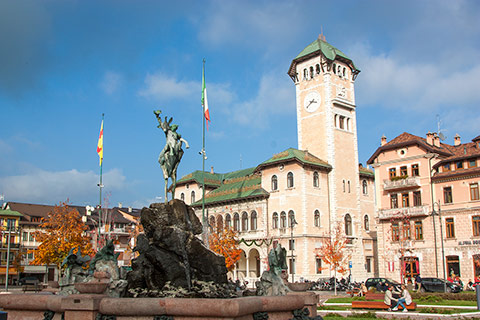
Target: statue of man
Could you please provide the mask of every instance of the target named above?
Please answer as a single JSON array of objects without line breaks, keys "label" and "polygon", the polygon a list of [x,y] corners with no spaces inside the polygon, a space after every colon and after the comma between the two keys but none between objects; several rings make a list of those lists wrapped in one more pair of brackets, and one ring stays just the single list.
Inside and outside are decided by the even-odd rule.
[{"label": "statue of man", "polygon": [[287,269],[286,260],[286,249],[281,246],[276,239],[273,242],[273,247],[271,251],[270,251],[268,255],[268,259],[270,270],[274,272],[275,274],[280,276],[283,270]]},{"label": "statue of man", "polygon": [[160,125],[156,126],[164,131],[166,138],[166,143],[159,156],[158,161],[161,167],[165,181],[165,202],[168,202],[167,191],[168,193],[168,178],[171,178],[172,182],[172,199],[174,198],[176,183],[176,179],[177,169],[184,152],[182,149],[182,143],[185,143],[187,150],[189,147],[188,142],[182,138],[180,134],[176,132],[179,126],[175,124],[171,125],[173,118],[170,118],[167,122],[167,116],[163,122],[160,116],[161,112],[160,110],[153,111]]}]

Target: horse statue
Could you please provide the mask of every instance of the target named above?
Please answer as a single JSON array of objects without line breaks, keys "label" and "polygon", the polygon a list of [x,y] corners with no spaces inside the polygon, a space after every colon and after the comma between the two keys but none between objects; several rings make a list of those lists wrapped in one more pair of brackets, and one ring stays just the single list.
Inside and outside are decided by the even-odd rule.
[{"label": "horse statue", "polygon": [[167,116],[164,122],[160,116],[161,110],[153,111],[160,125],[156,126],[164,131],[166,138],[166,143],[159,156],[158,161],[162,169],[164,180],[165,178],[165,202],[168,203],[167,191],[168,193],[168,178],[171,178],[172,182],[172,200],[175,196],[177,169],[184,152],[182,149],[182,143],[185,143],[186,148],[188,149],[189,145],[187,141],[181,137],[180,133],[177,133],[178,125],[174,124],[172,125],[173,118],[170,118],[167,122]]}]

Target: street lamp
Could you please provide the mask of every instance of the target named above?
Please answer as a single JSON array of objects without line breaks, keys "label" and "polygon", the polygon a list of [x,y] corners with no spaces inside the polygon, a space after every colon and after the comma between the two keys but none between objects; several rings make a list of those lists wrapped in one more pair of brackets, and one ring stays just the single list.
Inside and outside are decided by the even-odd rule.
[{"label": "street lamp", "polygon": [[[437,215],[439,216],[440,230],[441,243],[442,257],[443,272],[444,280],[444,292],[447,292],[446,285],[446,271],[445,260],[444,247],[443,232],[441,216],[441,210],[440,201],[438,200],[439,201],[433,203],[432,208],[432,215],[433,217]],[[435,217],[434,219],[434,226],[435,224]],[[434,209],[437,207],[437,210]]]},{"label": "street lamp", "polygon": [[295,219],[294,215],[292,213],[290,216],[290,221],[291,237],[290,241],[291,259],[291,267],[292,283],[294,283],[294,276],[295,272],[294,267],[294,249],[293,230],[294,226],[298,224]]}]

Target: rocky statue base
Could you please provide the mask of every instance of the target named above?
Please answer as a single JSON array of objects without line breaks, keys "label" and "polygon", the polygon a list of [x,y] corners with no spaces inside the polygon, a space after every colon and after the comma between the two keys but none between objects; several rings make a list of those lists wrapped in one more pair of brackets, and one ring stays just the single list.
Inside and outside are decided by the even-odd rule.
[{"label": "rocky statue base", "polygon": [[229,298],[235,296],[234,288],[227,283],[227,271],[224,257],[215,253],[204,246],[203,242],[196,236],[202,232],[202,225],[190,207],[180,200],[172,200],[168,203],[152,203],[149,208],[143,208],[141,214],[141,222],[145,232],[137,237],[137,244],[135,249],[140,255],[132,261],[132,270],[127,275],[127,297],[179,297],[202,298]]}]

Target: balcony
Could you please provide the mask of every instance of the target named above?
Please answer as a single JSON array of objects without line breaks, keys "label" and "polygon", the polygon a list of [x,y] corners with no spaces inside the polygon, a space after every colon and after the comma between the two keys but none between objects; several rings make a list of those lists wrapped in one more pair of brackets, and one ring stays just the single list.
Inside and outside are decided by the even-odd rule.
[{"label": "balcony", "polygon": [[[20,248],[20,243],[10,243],[10,249],[16,249]],[[8,249],[8,243],[0,243],[0,248],[4,249]]]},{"label": "balcony", "polygon": [[429,206],[418,206],[414,207],[401,208],[387,209],[381,209],[378,211],[379,215],[378,216],[380,220],[391,219],[406,217],[416,217],[425,216],[429,215]]},{"label": "balcony", "polygon": [[384,180],[384,184],[383,189],[387,191],[399,189],[403,189],[410,188],[419,187],[420,185],[420,181],[419,177],[407,177],[407,178],[392,180],[386,179],[388,180]]}]

